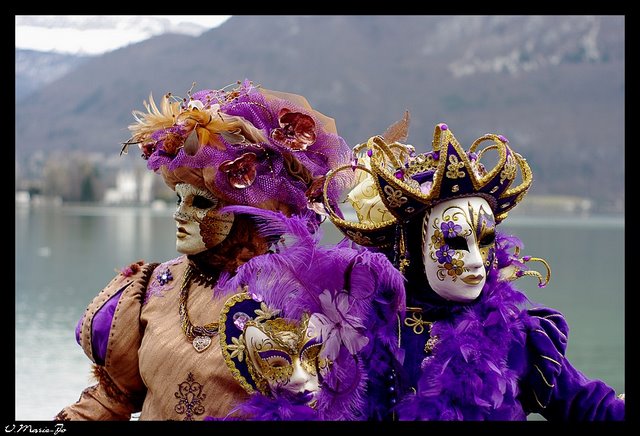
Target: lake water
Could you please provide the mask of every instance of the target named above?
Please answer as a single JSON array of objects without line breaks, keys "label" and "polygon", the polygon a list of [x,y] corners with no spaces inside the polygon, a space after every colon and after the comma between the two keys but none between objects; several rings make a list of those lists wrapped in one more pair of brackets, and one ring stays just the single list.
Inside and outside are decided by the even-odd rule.
[{"label": "lake water", "polygon": [[[66,206],[57,208],[37,208],[15,207],[15,420],[49,420],[63,407],[76,401],[84,388],[91,384],[89,361],[75,341],[74,328],[88,303],[116,275],[116,270],[137,260],[162,261],[176,257],[174,242],[174,223],[168,211],[160,212],[137,208],[111,208],[80,206]],[[567,356],[586,376],[603,380],[620,393],[625,391],[625,247],[623,218],[528,218],[513,216],[498,228],[516,235],[525,243],[524,254],[545,258],[552,265],[551,283],[544,289],[537,288],[535,278],[523,278],[517,282],[532,300],[555,308],[563,312],[571,328]],[[337,242],[341,236],[328,221],[324,224],[325,242]]]}]

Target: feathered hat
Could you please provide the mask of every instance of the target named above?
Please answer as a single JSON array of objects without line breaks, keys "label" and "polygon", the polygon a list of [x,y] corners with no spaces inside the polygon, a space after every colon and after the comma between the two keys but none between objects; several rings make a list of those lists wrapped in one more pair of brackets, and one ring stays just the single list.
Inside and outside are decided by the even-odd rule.
[{"label": "feathered hat", "polygon": [[[149,169],[161,173],[166,184],[173,189],[177,183],[188,183],[207,190],[228,203],[282,211],[288,215],[300,213],[309,207],[321,212],[322,194],[322,176],[332,169],[350,161],[352,152],[344,140],[337,134],[334,120],[312,109],[307,100],[302,96],[263,89],[246,80],[233,89],[206,90],[190,93],[183,100],[166,93],[158,107],[151,96],[145,104],[146,112],[134,111],[135,123],[129,126],[132,136],[124,145],[123,152],[131,143],[139,146]],[[329,196],[338,195],[338,190],[331,190]],[[349,184],[348,177],[341,180]]]}]

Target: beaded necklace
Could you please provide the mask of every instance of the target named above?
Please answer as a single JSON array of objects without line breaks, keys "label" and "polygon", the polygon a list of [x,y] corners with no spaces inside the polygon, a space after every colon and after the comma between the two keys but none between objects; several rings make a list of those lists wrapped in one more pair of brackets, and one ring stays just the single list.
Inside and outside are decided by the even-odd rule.
[{"label": "beaded necklace", "polygon": [[187,307],[189,288],[189,283],[194,271],[191,265],[187,265],[183,278],[180,290],[179,303],[179,312],[182,329],[188,340],[191,341],[194,348],[199,353],[205,350],[210,346],[212,339],[218,332],[219,322],[214,322],[201,326],[194,326],[189,317]]}]

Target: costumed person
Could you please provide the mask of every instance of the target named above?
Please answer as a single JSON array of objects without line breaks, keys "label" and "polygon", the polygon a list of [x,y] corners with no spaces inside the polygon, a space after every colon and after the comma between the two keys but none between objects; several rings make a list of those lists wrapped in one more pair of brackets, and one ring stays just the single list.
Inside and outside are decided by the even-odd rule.
[{"label": "costumed person", "polygon": [[[475,141],[466,152],[446,124],[437,124],[431,151],[417,155],[412,146],[377,136],[353,149],[358,156],[355,187],[347,194],[359,222],[346,220],[335,214],[331,202],[325,202],[332,221],[354,242],[386,253],[406,278],[406,309],[402,317],[399,341],[405,353],[398,405],[393,409],[399,420],[525,420],[529,413],[539,413],[548,420],[561,421],[622,420],[625,414],[624,393],[619,396],[602,381],[589,379],[565,358],[569,328],[562,314],[556,310],[535,304],[513,285],[513,281],[524,276],[538,277],[540,288],[546,285],[550,277],[549,265],[542,259],[521,255],[522,243],[518,238],[497,232],[497,226],[524,197],[532,182],[532,173],[525,159],[513,150],[504,135],[486,134]],[[352,164],[328,172],[327,182],[338,172],[351,171]],[[544,267],[544,274],[529,268],[537,261]]]},{"label": "costumed person", "polygon": [[[181,256],[159,264],[136,262],[123,269],[94,299],[77,325],[76,339],[92,362],[97,383],[83,391],[78,402],[65,408],[55,418],[59,420],[129,420],[132,413],[140,412],[139,420],[201,420],[208,416],[225,418],[236,403],[248,398],[246,391],[233,377],[223,358],[218,337],[220,312],[228,298],[218,285],[229,280],[240,266],[251,259],[269,252],[274,241],[259,234],[251,211],[275,211],[286,216],[311,214],[307,221],[318,225],[321,217],[309,209],[323,203],[310,200],[307,193],[317,191],[318,179],[330,169],[349,161],[353,152],[336,132],[334,121],[312,109],[304,97],[262,89],[245,80],[233,89],[202,90],[180,100],[167,93],[158,107],[150,97],[146,112],[134,111],[135,123],[129,127],[133,137],[123,145],[138,144],[149,169],[161,174],[166,184],[177,193],[178,205],[174,217],[177,226],[176,247]],[[234,212],[224,210],[228,205],[243,205],[246,210]]]},{"label": "costumed person", "polygon": [[[236,406],[234,415],[253,420],[368,420],[385,414],[389,405],[367,402],[379,388],[368,376],[400,359],[397,337],[397,314],[404,306],[403,277],[383,254],[354,249],[347,246],[320,246],[320,231],[309,232],[310,224],[303,216],[288,217],[269,211],[254,214],[260,234],[268,239],[279,238],[272,253],[254,258],[238,268],[236,275],[223,285],[231,294],[234,289],[240,291],[230,297],[221,312],[220,337],[222,351],[233,376],[251,396]],[[245,212],[245,206],[234,206],[227,208],[235,213]],[[389,386],[396,385],[394,380],[386,380]]]}]

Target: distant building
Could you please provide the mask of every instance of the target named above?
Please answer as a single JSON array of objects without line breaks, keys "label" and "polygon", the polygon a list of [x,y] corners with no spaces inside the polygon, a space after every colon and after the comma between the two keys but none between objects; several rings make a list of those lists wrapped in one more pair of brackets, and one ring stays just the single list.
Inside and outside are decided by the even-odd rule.
[{"label": "distant building", "polygon": [[155,178],[154,177],[154,173],[148,171],[142,172],[139,194],[139,202],[143,204],[150,204],[153,200],[153,186]]},{"label": "distant building", "polygon": [[103,202],[110,205],[127,204],[150,204],[153,199],[153,185],[154,181],[153,174],[146,171],[142,172],[137,172],[133,170],[119,170],[116,176],[116,187],[107,189],[103,198]]},{"label": "distant building", "polygon": [[594,201],[586,197],[563,195],[530,195],[525,198],[511,214],[516,215],[569,215],[588,216],[592,211]]},{"label": "distant building", "polygon": [[28,191],[16,191],[15,194],[15,202],[16,206],[29,206],[30,202],[30,195]]},{"label": "distant building", "polygon": [[31,194],[27,191],[22,190],[15,192],[15,203],[16,207],[44,206],[61,206],[63,202],[61,196],[47,196],[39,194]]}]

